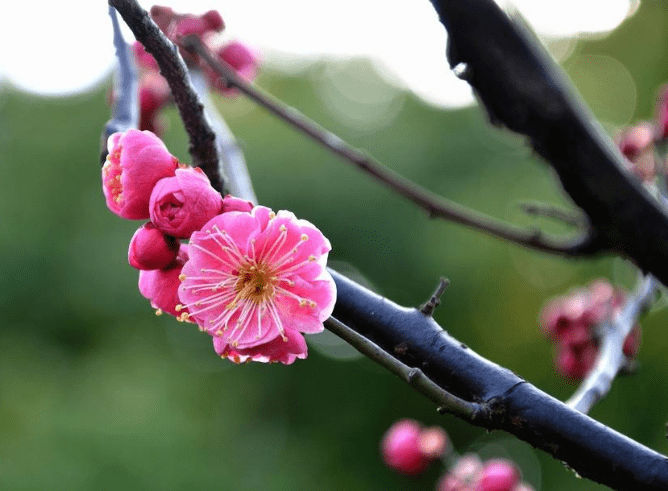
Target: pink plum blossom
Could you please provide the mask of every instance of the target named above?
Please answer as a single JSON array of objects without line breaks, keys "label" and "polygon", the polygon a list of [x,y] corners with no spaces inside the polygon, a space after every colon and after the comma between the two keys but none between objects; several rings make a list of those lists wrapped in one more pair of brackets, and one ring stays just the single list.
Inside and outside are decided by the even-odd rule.
[{"label": "pink plum blossom", "polygon": [[139,288],[140,292],[145,298],[149,299],[153,308],[157,309],[157,313],[165,312],[175,316],[180,320],[187,320],[187,312],[182,308],[176,309],[179,304],[178,291],[180,283],[180,276],[183,266],[188,259],[188,245],[181,245],[179,252],[175,260],[170,263],[167,267],[157,270],[141,270],[139,274]]},{"label": "pink plum blossom", "polygon": [[486,462],[480,474],[476,489],[478,491],[512,491],[520,482],[520,475],[518,470],[512,462],[504,459],[493,459]]},{"label": "pink plum blossom", "polygon": [[307,346],[304,338],[297,330],[287,329],[285,334],[287,341],[280,337],[280,336],[264,344],[244,349],[232,348],[218,336],[213,336],[214,348],[220,357],[226,358],[238,364],[244,362],[250,361],[267,362],[280,362],[287,365],[292,364],[297,358],[302,359],[306,358],[307,354]]},{"label": "pink plum blossom", "polygon": [[[252,81],[256,75],[259,63],[259,57],[256,52],[243,43],[237,41],[233,41],[218,48],[216,53],[220,59],[230,65],[236,72],[240,76],[247,80]],[[213,70],[207,69],[212,87],[227,95],[233,95],[236,91],[228,87],[224,82]]]},{"label": "pink plum blossom", "polygon": [[400,473],[408,475],[416,475],[425,470],[432,461],[444,455],[448,441],[447,435],[442,428],[436,427],[424,429],[418,422],[410,419],[403,419],[394,423],[385,434],[381,442],[381,453],[386,464]]},{"label": "pink plum blossom", "polygon": [[[199,231],[193,233],[190,242],[190,258],[183,268],[179,297],[182,303],[176,310],[189,309],[188,317],[216,339],[216,347],[223,356],[234,359],[235,355],[258,361],[276,360],[290,362],[295,360],[285,350],[300,358],[305,356],[306,347],[295,342],[295,334],[322,332],[324,322],[332,312],[336,295],[335,285],[325,266],[331,244],[316,227],[304,220],[299,220],[289,211],[280,211],[276,214],[266,207],[256,206],[250,212],[232,211],[220,214],[212,219]],[[261,352],[263,346],[269,352]]]},{"label": "pink plum blossom", "polygon": [[188,238],[194,231],[199,230],[210,220],[221,212],[223,205],[222,196],[212,187],[208,178],[200,168],[177,168],[174,176],[165,178],[157,182],[151,194],[149,207],[150,217],[154,225],[164,233],[179,238]]},{"label": "pink plum blossom", "polygon": [[130,264],[134,267],[141,270],[152,270],[165,268],[175,259],[179,250],[179,243],[175,238],[165,235],[149,221],[137,230],[131,240],[128,253],[128,259]]},{"label": "pink plum blossom", "polygon": [[102,169],[103,190],[108,208],[114,213],[124,218],[131,219],[149,219],[149,203],[153,187],[160,179],[174,175],[178,162],[169,152],[161,140],[151,132],[131,129],[125,132],[112,134],[108,140],[108,154],[107,159]]}]

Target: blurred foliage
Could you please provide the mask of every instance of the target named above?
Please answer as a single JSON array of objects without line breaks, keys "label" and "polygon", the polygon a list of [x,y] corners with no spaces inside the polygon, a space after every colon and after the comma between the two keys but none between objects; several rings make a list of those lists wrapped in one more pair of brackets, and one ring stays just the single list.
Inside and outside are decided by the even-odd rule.
[{"label": "blurred foliage", "polygon": [[[488,434],[448,416],[438,416],[429,401],[367,360],[337,361],[312,348],[310,357],[289,367],[254,364],[237,367],[216,358],[207,336],[166,316],[156,317],[136,288],[137,272],[127,265],[126,246],[137,224],[121,220],[106,211],[100,188],[99,133],[108,116],[104,87],[85,95],[60,99],[36,97],[5,86],[0,93],[0,212],[0,412],[0,488],[4,490],[192,490],[431,490],[442,468],[435,468],[418,482],[391,473],[378,458],[378,439],[396,418],[410,417],[446,427],[458,452],[479,448],[484,454],[513,456],[524,469],[525,477],[542,491],[603,489],[578,478],[558,462],[503,434]],[[429,296],[441,274],[452,280],[435,317],[453,335],[488,358],[510,368],[559,399],[566,399],[574,388],[554,375],[549,343],[538,334],[537,314],[546,299],[601,276],[628,282],[628,266],[611,257],[573,261],[530,252],[455,225],[428,219],[425,213],[327,153],[245,99],[220,100],[220,107],[243,146],[260,201],[275,209],[288,209],[318,225],[334,244],[331,257],[340,267],[356,269],[377,291],[403,305],[418,305]],[[366,60],[309,65],[293,76],[265,70],[257,83],[397,171],[442,195],[501,218],[563,232],[564,226],[522,215],[516,203],[533,199],[570,207],[550,169],[525,148],[522,139],[490,127],[477,107],[453,111],[434,109],[382,81]],[[668,28],[665,3],[645,2],[638,13],[607,38],[580,41],[565,67],[608,128],[651,116],[656,89],[665,82],[668,54],[663,39]],[[611,394],[593,410],[593,417],[659,451],[666,452],[665,423],[668,336],[660,329],[666,311],[657,311],[643,321],[645,339],[638,374],[617,380]],[[602,55],[616,61],[630,90],[618,97],[634,106],[628,116],[596,98],[605,96],[605,69],[579,61]],[[333,74],[361,81],[367,94],[387,94],[363,110],[337,93]],[[175,111],[171,109],[167,146],[187,162],[186,140]]]}]

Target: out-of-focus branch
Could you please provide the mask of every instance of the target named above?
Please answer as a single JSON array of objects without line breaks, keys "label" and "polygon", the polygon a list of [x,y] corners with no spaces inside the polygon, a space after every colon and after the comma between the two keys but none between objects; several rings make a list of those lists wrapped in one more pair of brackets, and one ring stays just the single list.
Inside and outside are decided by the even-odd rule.
[{"label": "out-of-focus branch", "polygon": [[643,271],[651,273],[663,283],[668,285],[668,208],[641,185],[625,168],[622,156],[578,95],[567,77],[525,25],[518,20],[509,18],[493,0],[431,0],[448,32],[448,61],[457,73],[473,87],[487,111],[492,123],[506,126],[511,130],[528,136],[530,144],[557,172],[565,189],[574,201],[586,214],[599,243],[604,249],[623,254],[634,261]]},{"label": "out-of-focus branch", "polygon": [[114,84],[114,90],[112,106],[112,118],[105,124],[101,138],[101,164],[105,164],[107,153],[107,139],[112,133],[125,131],[132,128],[137,128],[139,119],[138,90],[138,80],[137,69],[130,46],[124,40],[118,21],[115,8],[109,6],[109,13],[112,22],[114,46],[118,63]]},{"label": "out-of-focus branch", "polygon": [[546,252],[573,256],[577,255],[592,254],[597,251],[597,243],[593,234],[585,233],[575,238],[566,239],[549,236],[535,229],[524,229],[507,224],[453,202],[447,200],[423,188],[381,164],[363,152],[354,148],[334,134],[324,129],[292,107],[287,106],[236,74],[233,68],[217,57],[195,36],[186,36],[182,42],[184,47],[199,55],[219,76],[223,77],[229,86],[236,88],[251,99],[287,123],[337,155],[427,211],[431,217],[435,217],[461,224],[511,242]]},{"label": "out-of-focus branch", "polygon": [[203,169],[209,178],[213,187],[221,192],[225,191],[224,179],[219,170],[219,161],[215,134],[204,116],[204,109],[190,81],[187,68],[176,47],[162,32],[152,20],[146,11],[140,7],[136,0],[108,0],[109,5],[115,7],[134,34],[137,39],[156,60],[162,73],[169,85],[190,141],[189,150],[193,160],[193,164]]},{"label": "out-of-focus branch", "polygon": [[216,135],[216,144],[220,158],[221,173],[226,176],[227,191],[234,196],[245,199],[257,204],[258,202],[243,154],[234,136],[223,118],[218,111],[209,94],[209,86],[203,74],[197,70],[191,70],[190,73],[194,88],[204,106],[205,114]]},{"label": "out-of-focus branch", "polygon": [[624,343],[640,315],[651,306],[658,286],[656,279],[651,274],[642,278],[633,294],[628,298],[621,311],[615,318],[608,321],[602,326],[600,352],[595,365],[590,373],[570,399],[566,402],[570,407],[587,414],[594,405],[609,392],[613,380],[626,363],[626,359],[623,352]]}]

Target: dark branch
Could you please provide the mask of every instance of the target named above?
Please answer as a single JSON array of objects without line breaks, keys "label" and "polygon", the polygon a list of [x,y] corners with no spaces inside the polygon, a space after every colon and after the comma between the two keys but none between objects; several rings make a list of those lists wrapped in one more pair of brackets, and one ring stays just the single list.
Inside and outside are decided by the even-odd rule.
[{"label": "dark branch", "polygon": [[[483,358],[447,334],[430,316],[426,316],[418,310],[401,307],[369,291],[330,269],[337,286],[337,302],[333,315],[361,335],[369,339],[409,367],[417,368],[447,392],[463,400],[480,404],[484,409],[476,414],[483,417],[468,419],[471,423],[490,429],[502,429],[565,462],[583,476],[618,490],[668,490],[668,460],[662,455],[607,427],[546,394],[511,372]],[[393,349],[400,344],[405,349],[397,350]]]},{"label": "dark branch", "polygon": [[513,21],[491,0],[431,0],[448,32],[448,58],[451,66],[469,82],[486,108],[492,122],[528,136],[532,146],[557,172],[565,189],[577,205],[585,211],[600,243],[608,250],[619,252],[632,259],[643,271],[653,273],[663,284],[668,284],[668,213],[666,207],[655,198],[624,168],[623,157],[578,96],[565,75],[523,24]]},{"label": "dark branch", "polygon": [[196,53],[214,69],[218,75],[224,78],[230,87],[234,87],[276,116],[348,162],[427,211],[431,217],[436,217],[461,224],[511,242],[542,251],[558,254],[574,256],[594,253],[598,251],[597,242],[593,235],[587,234],[571,239],[550,237],[537,230],[529,230],[509,225],[436,195],[384,166],[363,152],[352,147],[336,135],[326,130],[293,108],[282,103],[236,74],[232,68],[210,52],[196,36],[189,36],[183,39],[184,47]]},{"label": "dark branch", "polygon": [[162,32],[135,0],[108,0],[109,4],[117,9],[134,34],[136,38],[157,61],[162,75],[167,80],[190,140],[190,146],[189,150],[193,160],[193,164],[203,169],[209,178],[213,187],[221,192],[225,191],[223,178],[220,174],[218,165],[219,159],[215,143],[215,134],[204,116],[204,109],[197,95],[190,82],[186,66],[176,47]]}]

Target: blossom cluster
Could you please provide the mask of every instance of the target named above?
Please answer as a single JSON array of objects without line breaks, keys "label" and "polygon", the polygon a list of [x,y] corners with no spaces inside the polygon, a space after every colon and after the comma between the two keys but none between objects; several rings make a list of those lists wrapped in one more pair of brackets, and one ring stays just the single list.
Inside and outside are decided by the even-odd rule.
[{"label": "blossom cluster", "polygon": [[[219,12],[212,10],[198,16],[191,14],[178,14],[168,7],[155,6],[150,9],[151,17],[168,38],[178,45],[182,38],[189,35],[197,35],[223,61],[230,65],[239,75],[248,80],[255,79],[259,64],[259,56],[253,49],[236,40],[221,42],[219,34],[224,30],[224,22]],[[137,63],[142,71],[139,86],[140,120],[139,126],[140,130],[148,130],[159,135],[165,131],[165,121],[160,117],[161,110],[167,106],[172,99],[166,80],[160,75],[157,63],[151,54],[147,53],[141,43],[135,42],[133,49]],[[213,89],[225,95],[233,95],[234,91],[228,87],[210,67],[196,56],[180,48],[180,53],[190,69],[202,70]]]},{"label": "blossom cluster", "polygon": [[303,333],[317,333],[323,331],[323,323],[332,313],[336,295],[333,279],[325,269],[330,243],[316,227],[286,211],[273,212],[268,208],[229,195],[223,198],[211,185],[208,178],[200,169],[181,164],[169,152],[161,140],[150,131],[132,130],[111,135],[108,141],[108,156],[102,170],[103,191],[108,208],[117,215],[126,219],[149,220],[136,231],[130,243],[128,254],[128,262],[139,271],[139,290],[159,312],[169,313],[181,321],[197,323],[201,330],[212,336],[214,347],[218,354],[235,362],[250,361],[291,363],[308,355]]},{"label": "blossom cluster", "polygon": [[658,146],[665,154],[665,144],[668,139],[668,84],[660,90],[653,121],[644,121],[620,131],[615,140],[620,151],[626,159],[627,168],[636,176],[645,182],[652,183],[658,175],[665,174],[668,169],[668,162],[664,156],[657,155],[657,143],[662,144]]},{"label": "blossom cluster", "polygon": [[477,455],[470,453],[460,457],[455,457],[447,433],[440,427],[425,428],[417,421],[410,419],[403,419],[395,422],[387,431],[381,441],[381,454],[386,464],[391,468],[407,476],[417,476],[427,469],[432,463],[447,457],[452,464],[448,472],[441,477],[436,486],[436,491],[534,491],[531,486],[521,481],[520,472],[512,462],[506,459],[491,459],[483,463]]},{"label": "blossom cluster", "polygon": [[[543,308],[540,322],[543,332],[551,339],[555,346],[555,361],[558,372],[565,377],[578,380],[584,378],[593,367],[599,352],[600,339],[599,326],[605,321],[613,321],[625,301],[624,291],[614,289],[610,283],[605,280],[597,280],[587,287],[573,290],[569,294],[552,299]],[[624,354],[629,358],[635,357],[639,351],[641,336],[640,326],[636,324],[625,340],[623,347]]]}]

